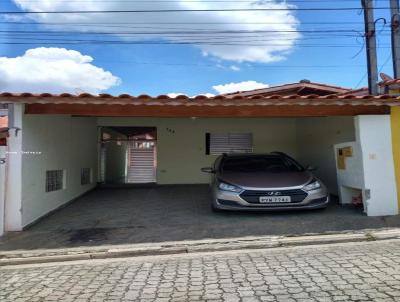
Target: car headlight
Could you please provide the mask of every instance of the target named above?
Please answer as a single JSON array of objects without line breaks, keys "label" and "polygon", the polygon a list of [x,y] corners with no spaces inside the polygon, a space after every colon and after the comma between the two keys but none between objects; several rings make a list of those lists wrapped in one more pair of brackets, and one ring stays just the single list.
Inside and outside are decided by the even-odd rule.
[{"label": "car headlight", "polygon": [[321,187],[321,183],[317,180],[315,180],[313,181],[307,185],[302,188],[306,191],[310,191],[318,189]]},{"label": "car headlight", "polygon": [[220,182],[219,185],[219,189],[226,191],[233,192],[238,192],[242,191],[242,189],[236,186],[232,185],[222,182]]}]

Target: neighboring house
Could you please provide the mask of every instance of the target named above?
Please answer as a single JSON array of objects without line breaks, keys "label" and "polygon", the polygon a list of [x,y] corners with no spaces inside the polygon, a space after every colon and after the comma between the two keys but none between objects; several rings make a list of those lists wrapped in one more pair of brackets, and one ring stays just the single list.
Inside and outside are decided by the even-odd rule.
[{"label": "neighboring house", "polygon": [[225,97],[230,97],[241,96],[245,97],[264,96],[268,96],[277,95],[281,96],[296,95],[303,96],[314,95],[323,96],[335,94],[343,94],[348,93],[352,90],[347,88],[313,82],[305,79],[295,83],[286,84],[248,91],[240,91],[232,93],[224,94]]},{"label": "neighboring house", "polygon": [[6,140],[8,135],[8,117],[6,116],[0,116],[0,146],[6,146],[7,142]]},{"label": "neighboring house", "polygon": [[210,166],[218,155],[224,152],[261,152],[284,151],[304,163],[319,167],[317,174],[328,186],[332,194],[340,194],[342,203],[350,203],[352,197],[363,196],[365,210],[368,215],[398,215],[397,186],[400,178],[400,102],[396,97],[363,95],[365,91],[355,91],[339,87],[303,81],[297,83],[214,97],[199,96],[194,98],[183,96],[172,98],[164,95],[153,97],[144,95],[136,97],[128,95],[113,96],[106,94],[92,95],[9,93],[0,93],[0,103],[9,104],[10,125],[8,139],[7,172],[4,223],[6,231],[19,231],[43,216],[92,189],[99,183],[203,184],[209,182],[209,175],[200,172],[201,167]]},{"label": "neighboring house", "polygon": [[0,104],[0,146],[5,146],[6,144],[6,140],[8,133],[8,112],[7,105],[5,104]]}]

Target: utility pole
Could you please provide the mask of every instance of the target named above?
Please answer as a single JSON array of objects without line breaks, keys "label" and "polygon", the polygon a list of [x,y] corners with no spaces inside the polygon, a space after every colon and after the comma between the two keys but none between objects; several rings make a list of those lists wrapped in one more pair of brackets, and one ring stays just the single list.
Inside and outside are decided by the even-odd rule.
[{"label": "utility pole", "polygon": [[397,0],[390,0],[391,16],[391,34],[392,52],[393,64],[394,78],[397,79],[400,77],[400,28],[399,1]]},{"label": "utility pole", "polygon": [[364,12],[365,33],[366,45],[367,62],[368,74],[368,83],[369,93],[372,95],[378,95],[378,74],[377,59],[376,38],[375,21],[374,17],[373,4],[373,0],[361,0],[362,5]]}]

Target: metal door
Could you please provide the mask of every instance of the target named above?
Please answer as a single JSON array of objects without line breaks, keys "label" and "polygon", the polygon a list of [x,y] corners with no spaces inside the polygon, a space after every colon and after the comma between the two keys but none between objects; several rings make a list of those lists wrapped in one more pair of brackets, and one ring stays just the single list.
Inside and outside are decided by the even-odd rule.
[{"label": "metal door", "polygon": [[133,141],[128,141],[128,152],[127,183],[151,183],[156,182],[156,145],[155,141],[149,140],[137,140]]}]

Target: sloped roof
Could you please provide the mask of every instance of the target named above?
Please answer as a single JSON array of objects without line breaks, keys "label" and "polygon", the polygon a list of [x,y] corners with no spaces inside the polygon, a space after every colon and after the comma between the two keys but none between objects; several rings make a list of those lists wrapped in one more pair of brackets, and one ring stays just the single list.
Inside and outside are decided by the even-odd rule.
[{"label": "sloped roof", "polygon": [[259,105],[264,106],[277,105],[358,105],[374,105],[378,106],[383,105],[400,105],[400,97],[388,95],[381,95],[375,96],[371,95],[333,94],[323,96],[314,94],[304,96],[295,94],[289,95],[272,95],[266,96],[260,95],[250,96],[241,95],[229,96],[223,95],[212,97],[200,95],[192,98],[184,95],[180,95],[173,98],[166,95],[151,96],[147,95],[134,96],[126,94],[115,96],[108,94],[104,94],[94,95],[86,93],[75,95],[66,93],[62,94],[53,94],[45,93],[41,94],[21,93],[0,93],[0,103],[48,104],[75,104],[116,105],[175,106],[250,106]]},{"label": "sloped roof", "polygon": [[351,91],[351,89],[338,86],[312,82],[308,80],[302,80],[299,82],[286,84],[274,86],[248,91],[241,91],[230,93],[224,94],[225,97],[229,97],[242,96],[246,97],[255,96],[261,96],[280,95],[284,96],[291,95],[298,95],[302,96],[309,95],[313,94],[322,96],[334,94],[343,94],[347,93]]},{"label": "sloped roof", "polygon": [[161,95],[154,97],[146,95],[134,96],[125,94],[117,96],[107,94],[93,95],[85,93],[79,95],[63,94],[59,95],[47,94],[34,94],[26,93],[20,94],[0,93],[0,103],[20,103],[25,104],[25,114],[65,114],[83,116],[113,116],[158,117],[287,117],[310,116],[354,115],[367,114],[388,114],[391,106],[400,106],[400,97],[385,95],[373,96],[337,95],[333,94],[324,96],[316,95],[290,95],[286,96],[278,95],[264,96],[260,95],[247,97],[243,96],[217,96],[213,97],[199,96],[192,98],[183,95],[172,98],[165,95]]}]

